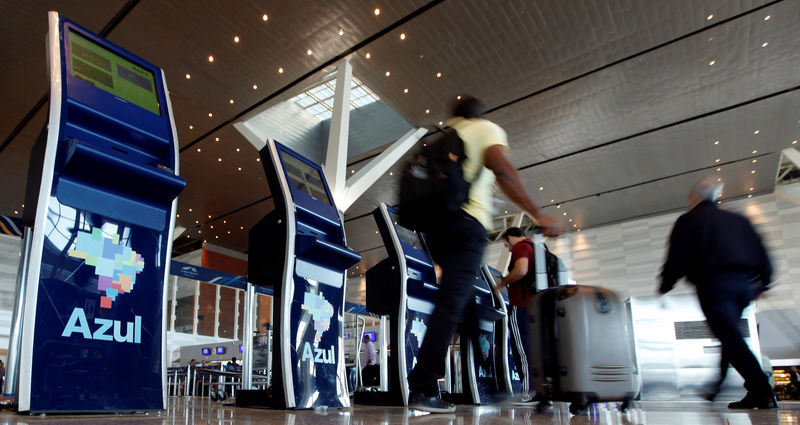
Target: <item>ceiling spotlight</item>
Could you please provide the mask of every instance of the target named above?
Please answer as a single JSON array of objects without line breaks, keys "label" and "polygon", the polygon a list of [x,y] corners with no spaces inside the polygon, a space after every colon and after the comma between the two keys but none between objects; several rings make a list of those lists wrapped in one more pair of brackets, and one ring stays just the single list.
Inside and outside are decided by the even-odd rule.
[{"label": "ceiling spotlight", "polygon": [[555,199],[551,199],[550,203],[551,201],[551,203],[556,201],[553,200]]},{"label": "ceiling spotlight", "polygon": [[344,34],[344,32],[342,28],[340,28],[338,32],[339,37],[340,36],[343,36]]},{"label": "ceiling spotlight", "polygon": [[314,52],[310,49],[308,49],[306,53],[307,55],[311,56],[313,53]]},{"label": "ceiling spotlight", "polygon": [[351,169],[351,174],[354,174],[355,172],[354,168],[352,171]]},{"label": "ceiling spotlight", "polygon": [[16,215],[20,214],[18,212],[18,210],[14,210],[14,214]]},{"label": "ceiling spotlight", "polygon": [[197,148],[197,152],[201,152],[201,148]]},{"label": "ceiling spotlight", "polygon": [[540,186],[539,189],[541,191],[545,188],[542,186]]},{"label": "ceiling spotlight", "polygon": [[439,78],[443,75],[442,74],[441,72],[437,72],[436,77]]},{"label": "ceiling spotlight", "polygon": [[215,227],[212,225],[209,227],[212,229]]},{"label": "ceiling spotlight", "polygon": [[252,87],[253,90],[257,90],[258,88],[257,84],[253,84]]},{"label": "ceiling spotlight", "polygon": [[194,128],[193,125],[189,125],[189,129],[192,130]]},{"label": "ceiling spotlight", "polygon": [[278,73],[280,74],[284,73],[284,69],[281,67],[278,68]]},{"label": "ceiling spotlight", "polygon": [[750,187],[749,190],[749,191],[753,191],[754,189],[754,187]]},{"label": "ceiling spotlight", "polygon": [[791,143],[793,144],[797,144],[798,142],[798,140],[795,140]]},{"label": "ceiling spotlight", "polygon": [[708,21],[712,20],[714,17],[714,15],[713,14],[709,14],[706,19]]},{"label": "ceiling spotlight", "polygon": [[426,114],[429,114],[430,112],[429,108],[428,110],[427,108],[425,111]]},{"label": "ceiling spotlight", "polygon": [[752,160],[752,163],[757,163],[758,161],[759,160],[756,159]]},{"label": "ceiling spotlight", "polygon": [[722,178],[718,178],[717,181],[720,182],[722,181]]},{"label": "ceiling spotlight", "polygon": [[192,212],[192,208],[189,208],[188,211],[191,212]]},{"label": "ceiling spotlight", "polygon": [[764,21],[766,21],[770,20],[771,16],[772,15],[767,15],[766,17],[765,15]]},{"label": "ceiling spotlight", "polygon": [[211,54],[209,57],[208,55],[208,61],[210,62],[214,62],[214,58]]},{"label": "ceiling spotlight", "polygon": [[758,134],[760,133],[760,130],[755,130],[753,134],[757,135]]},{"label": "ceiling spotlight", "polygon": [[[210,215],[208,215],[208,218],[210,219],[213,217]],[[213,226],[212,225],[212,227],[213,227]]]},{"label": "ceiling spotlight", "polygon": [[375,8],[377,9],[374,9],[374,15],[376,16],[380,15],[381,12],[379,8]]},{"label": "ceiling spotlight", "polygon": [[755,174],[756,172],[756,170],[751,170],[751,174]]},{"label": "ceiling spotlight", "polygon": [[391,75],[390,71],[386,71],[385,74],[386,77],[389,77]]},{"label": "ceiling spotlight", "polygon": [[767,47],[769,43],[767,42],[763,42],[765,43],[762,43],[761,47],[764,48],[762,47]]},{"label": "ceiling spotlight", "polygon": [[573,227],[576,228],[577,228],[577,224],[573,224]]},{"label": "ceiling spotlight", "polygon": [[752,198],[752,194],[748,194],[747,197],[748,198]]},{"label": "ceiling spotlight", "polygon": [[366,60],[367,59],[370,59],[371,57],[371,53],[369,52],[368,51],[365,55]]},{"label": "ceiling spotlight", "polygon": [[393,176],[393,172],[391,170],[389,173],[390,176]]},{"label": "ceiling spotlight", "polygon": [[240,230],[243,230],[243,226],[240,226]]},{"label": "ceiling spotlight", "polygon": [[267,14],[265,12],[262,16],[262,21],[267,22],[269,18]]},{"label": "ceiling spotlight", "polygon": [[561,205],[559,204],[555,206],[560,209],[561,207]]},{"label": "ceiling spotlight", "polygon": [[258,161],[256,162],[260,162],[260,158],[255,159]]},{"label": "ceiling spotlight", "polygon": [[564,211],[563,216],[566,216],[568,214],[565,212]]},{"label": "ceiling spotlight", "polygon": [[459,95],[455,98],[457,98],[457,100],[461,100],[462,97],[463,96]]},{"label": "ceiling spotlight", "polygon": [[403,91],[403,93],[407,94],[409,90],[407,89],[409,88],[405,88]]},{"label": "ceiling spotlight", "polygon": [[718,140],[717,139],[714,143],[714,145],[719,145],[720,141]]},{"label": "ceiling spotlight", "polygon": [[238,171],[242,171],[242,168],[240,167],[238,167]]},{"label": "ceiling spotlight", "polygon": [[213,113],[209,112],[208,115],[209,117],[213,117]]},{"label": "ceiling spotlight", "polygon": [[715,159],[715,163],[719,163],[720,162],[720,158],[716,158],[718,159]]},{"label": "ceiling spotlight", "polygon": [[757,150],[753,150],[752,153],[753,154],[757,154],[758,151]]},{"label": "ceiling spotlight", "polygon": [[229,103],[232,104],[234,104],[234,99],[229,99]]},{"label": "ceiling spotlight", "polygon": [[716,61],[715,60],[711,60],[708,65],[711,66],[715,65],[716,63]]},{"label": "ceiling spotlight", "polygon": [[188,72],[186,75],[185,73],[185,78],[188,79],[192,78],[191,77],[191,76]]},{"label": "ceiling spotlight", "polygon": [[570,222],[571,222],[574,220],[572,219],[567,220]]},{"label": "ceiling spotlight", "polygon": [[239,152],[240,152],[240,148],[236,148],[236,151]]},{"label": "ceiling spotlight", "polygon": [[227,220],[223,220],[223,223],[226,224],[227,224]]},{"label": "ceiling spotlight", "polygon": [[240,41],[240,39],[238,35],[236,35],[233,40],[235,41],[233,42],[238,44]]},{"label": "ceiling spotlight", "polygon": [[222,158],[220,156],[218,159],[218,162],[222,162]]},{"label": "ceiling spotlight", "polygon": [[717,168],[716,171],[719,171],[717,172],[721,171],[721,168]]},{"label": "ceiling spotlight", "polygon": [[215,141],[218,142],[220,141],[219,137],[215,137]]},{"label": "ceiling spotlight", "polygon": [[443,125],[443,121],[439,121],[438,125],[441,126]]}]

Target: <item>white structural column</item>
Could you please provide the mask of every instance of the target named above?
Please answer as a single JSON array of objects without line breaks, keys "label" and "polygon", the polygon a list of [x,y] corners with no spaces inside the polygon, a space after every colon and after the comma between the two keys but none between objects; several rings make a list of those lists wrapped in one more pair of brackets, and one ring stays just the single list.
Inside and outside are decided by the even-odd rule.
[{"label": "white structural column", "polygon": [[800,169],[800,151],[794,148],[789,148],[783,149],[782,153],[784,157],[792,162],[796,168]]},{"label": "white structural column", "polygon": [[359,197],[393,165],[428,132],[424,127],[410,130],[388,148],[362,168],[349,179],[343,199],[337,201],[337,205],[342,211],[346,211]]},{"label": "white structural column", "polygon": [[346,208],[340,206],[346,189],[346,169],[349,129],[349,111],[352,74],[352,65],[346,60],[337,67],[335,92],[325,164],[325,171],[328,183],[336,203],[343,212]]},{"label": "white structural column", "polygon": [[[511,252],[505,248],[500,255],[496,268],[502,273],[505,274],[510,262],[511,256]],[[515,215],[512,223],[512,227],[521,227],[525,213],[521,212]]]}]

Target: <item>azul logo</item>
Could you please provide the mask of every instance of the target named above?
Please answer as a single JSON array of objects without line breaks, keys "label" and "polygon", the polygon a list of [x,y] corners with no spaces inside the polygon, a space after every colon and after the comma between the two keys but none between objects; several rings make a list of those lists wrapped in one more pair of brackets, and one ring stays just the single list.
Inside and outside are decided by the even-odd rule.
[{"label": "azul logo", "polygon": [[180,270],[181,275],[185,277],[194,277],[194,278],[198,277],[199,273],[197,268],[192,266],[183,266]]},{"label": "azul logo", "polygon": [[78,231],[75,249],[69,250],[69,256],[84,259],[86,264],[95,267],[95,272],[98,277],[98,289],[106,293],[101,298],[100,307],[110,309],[117,296],[124,293],[132,291],[136,279],[136,275],[144,269],[144,261],[141,256],[130,248],[119,244],[119,235],[115,234],[111,239],[103,236],[100,228],[94,228],[91,233]]},{"label": "azul logo", "polygon": [[71,337],[73,333],[81,334],[84,339],[90,339],[94,340],[124,342],[137,344],[141,344],[141,316],[134,316],[134,322],[125,322],[125,335],[122,334],[123,322],[116,320],[98,318],[94,318],[94,324],[97,328],[92,332],[87,320],[85,312],[82,308],[75,307],[61,335],[63,337]]},{"label": "azul logo", "polygon": [[334,348],[335,347],[331,346],[327,349],[317,348],[313,348],[310,342],[304,342],[303,353],[301,361],[313,361],[314,363],[333,364],[335,363],[335,353]]}]

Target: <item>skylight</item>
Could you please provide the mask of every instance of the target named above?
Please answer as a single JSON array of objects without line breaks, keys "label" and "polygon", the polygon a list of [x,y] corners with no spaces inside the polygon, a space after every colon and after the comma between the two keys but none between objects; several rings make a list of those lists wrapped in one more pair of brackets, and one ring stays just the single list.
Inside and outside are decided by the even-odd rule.
[{"label": "skylight", "polygon": [[[302,93],[290,99],[302,108],[310,112],[322,121],[330,119],[332,115],[333,105],[333,99],[335,92],[336,78],[330,78],[329,80]],[[356,109],[379,100],[378,96],[373,93],[369,88],[356,78],[352,77],[351,82],[350,105],[350,109]]]}]

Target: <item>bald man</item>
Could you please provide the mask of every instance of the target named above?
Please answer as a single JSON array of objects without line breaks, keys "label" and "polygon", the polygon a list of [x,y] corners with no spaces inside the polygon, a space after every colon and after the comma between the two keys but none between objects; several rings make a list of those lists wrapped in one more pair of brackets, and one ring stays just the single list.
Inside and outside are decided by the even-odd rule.
[{"label": "bald man", "polygon": [[743,376],[747,393],[743,399],[729,404],[728,408],[747,409],[777,408],[777,402],[772,389],[756,358],[747,346],[739,326],[743,310],[762,292],[767,289],[771,281],[771,264],[761,240],[748,219],[738,214],[718,209],[714,202],[721,194],[723,185],[713,177],[707,177],[692,185],[689,194],[689,211],[677,219],[670,237],[668,255],[661,274],[660,294],[664,294],[670,291],[679,279],[684,276],[695,285],[700,304],[711,330],[721,343],[723,357]]}]

